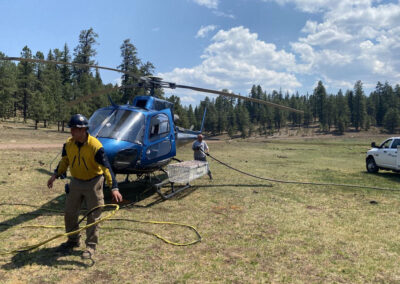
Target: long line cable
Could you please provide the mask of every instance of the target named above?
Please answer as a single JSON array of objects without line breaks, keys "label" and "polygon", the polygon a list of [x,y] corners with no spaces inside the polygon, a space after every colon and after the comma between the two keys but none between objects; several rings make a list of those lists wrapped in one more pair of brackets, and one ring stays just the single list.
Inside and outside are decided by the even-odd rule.
[{"label": "long line cable", "polygon": [[400,191],[400,189],[389,188],[377,187],[361,185],[347,184],[326,183],[312,182],[293,181],[285,180],[274,179],[266,177],[262,177],[246,172],[243,171],[233,167],[226,163],[203,151],[203,153],[224,166],[240,173],[254,178],[263,180],[271,182],[281,183],[292,184],[313,185],[320,186],[333,186],[344,187],[359,188],[372,189],[379,190],[396,191]]}]

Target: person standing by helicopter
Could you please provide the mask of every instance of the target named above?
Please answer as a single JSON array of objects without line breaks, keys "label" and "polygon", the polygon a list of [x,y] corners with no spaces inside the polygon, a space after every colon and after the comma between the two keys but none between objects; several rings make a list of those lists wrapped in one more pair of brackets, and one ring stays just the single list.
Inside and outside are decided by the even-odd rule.
[{"label": "person standing by helicopter", "polygon": [[[192,148],[194,152],[194,160],[202,161],[207,162],[206,155],[208,155],[209,151],[209,148],[206,142],[204,141],[203,140],[203,135],[198,133],[197,140],[194,141],[192,145]],[[208,175],[211,181],[213,179],[212,174],[208,165]]]},{"label": "person standing by helicopter", "polygon": [[[80,207],[83,200],[85,200],[88,210],[104,204],[103,187],[104,175],[108,185],[111,189],[113,200],[117,202],[122,202],[122,196],[119,192],[118,185],[102,145],[97,139],[88,133],[89,124],[87,118],[80,114],[72,115],[68,125],[71,129],[71,136],[63,146],[62,157],[54,173],[47,182],[47,187],[52,188],[55,179],[66,173],[69,167],[72,178],[68,188],[66,188],[66,196],[65,213],[64,217],[66,232],[71,232],[79,229],[78,220]],[[90,226],[86,231],[86,249],[82,254],[82,259],[87,259],[92,258],[98,243],[98,225]],[[80,246],[80,234],[68,236],[68,240],[57,248],[57,252],[67,253],[71,252],[74,248]],[[100,218],[101,213],[101,209],[97,209],[88,215],[87,224],[91,224]]]}]

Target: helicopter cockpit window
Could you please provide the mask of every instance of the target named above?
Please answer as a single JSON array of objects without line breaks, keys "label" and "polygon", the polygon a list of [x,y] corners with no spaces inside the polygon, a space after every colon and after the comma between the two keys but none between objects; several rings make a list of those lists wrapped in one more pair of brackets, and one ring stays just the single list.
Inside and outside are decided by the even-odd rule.
[{"label": "helicopter cockpit window", "polygon": [[105,119],[111,114],[112,110],[108,110],[98,110],[90,117],[89,122],[89,131],[92,135],[93,134],[96,132],[97,132],[98,128]]},{"label": "helicopter cockpit window", "polygon": [[101,128],[98,134],[98,137],[106,138],[110,138],[118,140],[122,140],[139,144],[143,143],[144,127],[144,115],[139,112],[127,110],[117,110],[113,112],[106,124]]},{"label": "helicopter cockpit window", "polygon": [[169,119],[168,121],[168,116],[164,114],[159,114],[151,118],[150,127],[150,141],[158,140],[159,139],[165,137],[169,134],[170,130]]}]

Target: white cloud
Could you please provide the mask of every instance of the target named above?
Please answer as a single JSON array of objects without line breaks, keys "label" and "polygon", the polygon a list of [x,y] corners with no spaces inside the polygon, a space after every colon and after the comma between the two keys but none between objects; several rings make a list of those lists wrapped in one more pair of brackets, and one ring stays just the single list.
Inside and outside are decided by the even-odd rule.
[{"label": "white cloud", "polygon": [[362,80],[365,86],[373,85],[378,81],[388,81],[396,85],[400,76],[400,60],[398,56],[400,52],[400,3],[381,3],[381,1],[367,0],[348,1],[342,0],[338,1],[318,0],[305,1],[299,0],[274,0],[280,4],[293,3],[300,10],[312,13],[321,13],[322,21],[307,21],[301,31],[306,35],[291,43],[292,50],[298,60],[295,68],[296,72],[321,76],[332,85],[344,86],[349,82],[353,83],[357,80]]},{"label": "white cloud", "polygon": [[197,33],[195,37],[198,38],[203,38],[207,36],[209,32],[215,31],[214,30],[218,27],[214,25],[209,25],[207,26],[201,26],[201,27]]},{"label": "white cloud", "polygon": [[252,85],[259,84],[266,90],[278,89],[282,87],[282,89],[292,91],[301,86],[295,75],[290,70],[295,69],[295,59],[294,55],[283,50],[278,50],[274,44],[264,42],[258,39],[258,35],[241,26],[226,31],[222,30],[218,31],[211,40],[211,44],[205,49],[201,57],[203,60],[200,64],[191,68],[176,68],[170,72],[157,75],[162,77],[168,81],[172,81],[181,84],[210,88],[219,90],[224,89],[228,89],[232,90],[236,93],[240,92],[243,95],[247,95]]},{"label": "white cloud", "polygon": [[219,17],[223,17],[228,18],[235,19],[235,17],[234,15],[230,13],[226,13],[219,10],[218,11],[219,0],[193,0],[196,4],[207,7],[207,8],[212,9],[212,13],[217,16]]},{"label": "white cloud", "polygon": [[181,98],[181,102],[185,104],[195,104],[196,102],[196,101],[193,97],[189,96],[184,96],[182,97]]},{"label": "white cloud", "polygon": [[193,0],[196,4],[207,7],[208,8],[212,9],[216,9],[218,8],[219,0]]},{"label": "white cloud", "polygon": [[235,16],[232,14],[226,13],[221,11],[215,10],[214,9],[213,14],[217,15],[216,16],[228,18],[235,19]]},{"label": "white cloud", "polygon": [[[285,91],[295,91],[302,87],[305,79],[322,80],[327,87],[334,89],[352,89],[356,80],[361,80],[365,88],[375,86],[378,81],[398,84],[400,79],[400,2],[390,3],[377,0],[357,0],[353,1],[339,0],[264,0],[274,1],[282,5],[290,3],[295,5],[299,10],[309,13],[317,13],[320,20],[309,20],[305,22],[300,36],[290,44],[290,49],[280,49],[273,43],[260,40],[257,34],[242,26],[232,28],[228,30],[219,30],[213,37],[201,56],[202,61],[199,65],[188,68],[177,68],[160,76],[178,83],[216,89],[229,89],[246,96],[252,84],[259,84],[267,91],[281,88]],[[200,29],[197,37],[206,36],[206,29],[200,33]]]},{"label": "white cloud", "polygon": [[284,5],[289,3],[293,3],[299,10],[310,13],[319,12],[325,11],[331,9],[336,6],[339,0],[262,0],[265,2],[275,2],[281,5]]}]

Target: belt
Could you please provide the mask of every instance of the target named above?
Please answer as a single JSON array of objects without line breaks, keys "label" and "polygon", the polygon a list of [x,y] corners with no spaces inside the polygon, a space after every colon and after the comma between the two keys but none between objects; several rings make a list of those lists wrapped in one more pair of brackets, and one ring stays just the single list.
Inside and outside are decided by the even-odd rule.
[{"label": "belt", "polygon": [[73,177],[75,180],[83,182],[88,182],[92,181],[97,178],[101,177],[103,175],[98,175],[90,179],[86,180],[80,179]]}]

